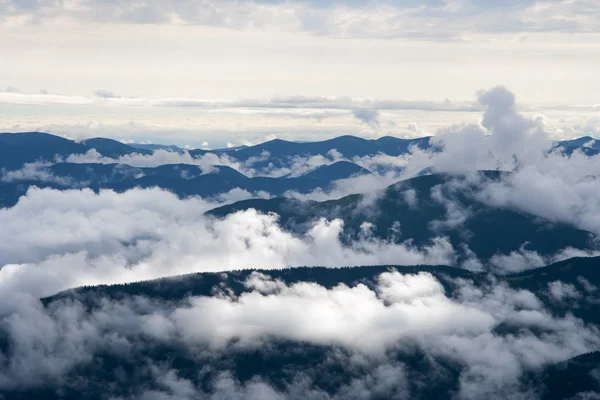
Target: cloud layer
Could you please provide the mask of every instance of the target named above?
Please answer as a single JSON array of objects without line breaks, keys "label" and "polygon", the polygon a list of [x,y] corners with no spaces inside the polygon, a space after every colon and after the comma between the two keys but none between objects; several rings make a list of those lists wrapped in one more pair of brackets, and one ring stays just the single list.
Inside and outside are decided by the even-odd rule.
[{"label": "cloud layer", "polygon": [[[288,285],[261,273],[252,273],[244,283],[246,292],[238,296],[231,294],[226,286],[212,297],[189,297],[173,303],[161,303],[139,296],[116,300],[97,298],[91,308],[76,300],[59,300],[45,309],[34,301],[18,303],[16,313],[2,313],[0,326],[7,336],[11,351],[3,361],[0,388],[5,389],[67,384],[66,376],[76,376],[98,355],[112,355],[134,360],[160,342],[197,363],[212,362],[215,369],[200,370],[197,377],[179,377],[177,368],[146,361],[137,366],[138,376],[145,378],[142,385],[129,387],[135,398],[261,398],[346,398],[367,399],[382,396],[402,399],[411,397],[411,392],[437,374],[445,383],[449,378],[442,361],[454,363],[458,369],[456,397],[462,399],[489,397],[531,398],[539,388],[524,386],[521,380],[524,373],[600,348],[600,331],[571,315],[559,316],[553,314],[544,303],[548,298],[492,281],[476,287],[470,280],[455,281],[459,291],[450,295],[436,278],[426,272],[414,275],[391,271],[379,275],[372,285],[336,286],[328,289],[315,283],[304,282]],[[268,382],[274,370],[241,384],[219,360],[222,355],[232,358],[259,348],[266,356],[271,352],[270,345],[279,341],[317,346],[327,359],[323,365],[295,364],[286,372],[291,379],[283,389]],[[319,373],[332,374],[327,368],[333,368],[337,377],[350,380],[330,394],[317,384]],[[415,351],[433,363],[425,376],[416,377],[406,364]],[[198,383],[203,377],[212,379],[212,392],[205,392]],[[502,325],[517,328],[518,334],[501,334],[496,330]],[[550,289],[555,302],[564,298],[556,296],[558,282]],[[581,296],[589,297],[593,294],[578,284]],[[302,347],[297,347],[295,358],[302,357]]]},{"label": "cloud layer", "polygon": [[32,189],[13,208],[0,210],[0,220],[10,234],[1,240],[0,263],[0,285],[8,291],[17,288],[40,298],[74,286],[110,283],[129,282],[202,271],[222,271],[255,268],[283,268],[291,266],[316,265],[332,266],[391,264],[448,264],[453,262],[454,254],[452,246],[443,238],[435,238],[428,247],[416,248],[409,243],[395,244],[368,237],[347,247],[340,242],[343,220],[318,220],[303,237],[297,237],[278,226],[276,215],[261,215],[253,210],[233,214],[222,220],[214,220],[203,215],[206,210],[218,204],[197,199],[179,200],[175,195],[161,190],[132,190],[122,194],[106,190],[96,194],[89,190],[73,190],[63,191]]}]

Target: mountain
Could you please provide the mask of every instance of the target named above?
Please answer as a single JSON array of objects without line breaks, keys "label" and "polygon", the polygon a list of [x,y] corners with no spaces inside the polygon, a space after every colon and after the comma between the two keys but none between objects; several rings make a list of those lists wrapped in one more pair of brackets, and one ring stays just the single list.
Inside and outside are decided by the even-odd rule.
[{"label": "mountain", "polygon": [[[226,153],[229,157],[242,162],[253,161],[253,166],[261,168],[272,164],[277,167],[288,166],[294,157],[326,156],[335,150],[346,158],[360,157],[381,154],[396,156],[408,153],[410,146],[417,146],[423,149],[430,148],[430,138],[404,139],[386,136],[375,140],[370,140],[348,135],[328,140],[316,142],[294,142],[277,139],[253,146],[241,148],[236,151]],[[195,157],[206,154],[207,150],[191,150],[190,154]],[[267,160],[262,158],[266,153],[270,154]]]},{"label": "mountain", "polygon": [[273,195],[282,195],[286,192],[293,191],[307,193],[319,188],[325,190],[329,189],[335,180],[344,179],[363,174],[370,174],[367,170],[351,163],[347,163],[340,166],[334,165],[324,167],[313,176],[309,173],[305,175],[293,178],[285,177],[272,178],[268,177],[259,177],[249,178],[231,167],[223,166],[216,166],[213,171],[202,175],[198,167],[192,166],[178,165],[176,171],[166,175],[165,171],[173,166],[163,166],[155,168],[141,168],[144,176],[131,180],[102,184],[102,188],[114,189],[118,191],[123,191],[137,187],[145,188],[158,187],[169,190],[181,197],[195,196],[208,197],[214,197],[237,188],[253,193],[263,191]]},{"label": "mountain", "polygon": [[103,138],[92,138],[81,141],[82,144],[97,151],[105,157],[116,158],[134,153],[145,154],[151,154],[153,151],[133,147],[129,145],[127,145],[115,140]]},{"label": "mountain", "polygon": [[[550,255],[565,247],[589,248],[593,234],[562,223],[556,223],[512,209],[491,207],[475,199],[471,193],[476,189],[464,177],[439,174],[432,174],[418,177],[397,183],[377,194],[352,195],[336,200],[321,202],[306,202],[290,198],[258,199],[245,200],[209,211],[209,215],[222,217],[237,211],[253,208],[263,213],[273,212],[280,215],[280,222],[284,227],[294,230],[307,230],[315,219],[322,218],[332,219],[339,218],[344,220],[345,235],[342,239],[349,242],[359,237],[363,231],[361,227],[365,221],[374,224],[373,237],[400,242],[411,239],[415,245],[427,245],[434,236],[446,236],[459,253],[465,244],[484,262],[498,253],[505,254],[519,250],[525,243],[527,249]],[[480,180],[498,180],[502,175],[498,172],[480,172]],[[465,259],[464,253],[458,260]]]},{"label": "mountain", "polygon": [[331,181],[350,178],[348,177],[363,175],[370,175],[372,172],[353,163],[345,161],[339,161],[329,165],[323,165],[312,171],[304,175],[304,177],[320,180]]},{"label": "mountain", "polygon": [[220,148],[209,150],[212,152],[219,153],[223,153],[234,152],[238,151],[242,149],[248,148],[250,146],[243,145],[241,146],[237,146],[224,148]]},{"label": "mountain", "polygon": [[565,154],[570,155],[577,150],[588,156],[592,156],[596,155],[600,153],[600,141],[597,140],[589,136],[579,138],[570,140],[561,141],[555,144],[554,149],[559,149],[565,153]]},{"label": "mountain", "polygon": [[[115,352],[96,345],[93,356],[85,360],[63,380],[1,393],[7,399],[102,399],[110,395],[114,398],[131,398],[137,389],[159,391],[166,382],[186,383],[185,388],[196,388],[206,393],[215,391],[214,380],[227,370],[228,377],[245,385],[260,379],[276,389],[285,391],[298,376],[309,379],[311,389],[320,391],[320,398],[330,398],[366,375],[371,379],[370,358],[330,343],[314,344],[304,341],[264,336],[256,347],[235,341],[212,348],[192,340],[192,345],[175,340],[165,341],[159,336],[169,331],[164,318],[153,313],[159,303],[167,307],[166,316],[173,307],[185,311],[195,299],[218,299],[225,292],[234,298],[255,292],[245,283],[255,272],[288,286],[297,283],[316,284],[330,289],[342,284],[350,288],[374,288],[379,274],[396,271],[402,274],[431,274],[443,285],[446,297],[461,302],[461,289],[468,281],[477,289],[484,290],[491,283],[517,291],[527,289],[551,316],[571,318],[567,313],[573,312],[587,326],[597,327],[600,317],[594,311],[598,296],[578,301],[578,306],[566,311],[548,293],[548,284],[559,279],[561,284],[571,286],[580,293],[586,293],[586,285],[600,287],[600,258],[576,258],[520,274],[504,276],[487,275],[444,266],[407,266],[336,268],[309,267],[280,270],[236,271],[225,273],[203,273],[121,285],[86,287],[67,291],[42,300],[44,309],[51,311],[74,305],[77,312],[90,316],[90,320],[116,318],[117,324],[141,323],[137,320],[128,322],[127,304],[148,318],[142,320],[150,333],[140,337],[124,336],[111,332],[113,339],[126,344],[123,351]],[[407,379],[402,398],[423,399],[454,399],[467,371],[467,366],[459,361],[462,349],[457,347],[452,354],[436,353],[409,341],[387,351],[385,357],[396,365],[400,363]],[[534,392],[528,398],[548,400],[572,398],[596,398],[590,395],[600,390],[596,374],[600,353],[592,352],[554,363],[550,362],[540,368],[524,368],[521,379],[522,384]],[[516,341],[528,349],[548,334],[552,336],[552,326],[539,332],[524,330],[513,332],[506,327],[496,326],[492,339],[495,346]],[[158,380],[145,365],[168,365],[169,380]],[[11,354],[12,344],[4,342],[0,334],[0,346],[6,354]],[[392,397],[381,387],[380,395],[367,398],[384,399]],[[501,325],[520,321],[507,315]],[[347,355],[360,358],[361,363],[348,363]],[[397,371],[386,369],[388,378],[397,376]],[[229,329],[225,324],[208,329]],[[251,317],[247,321],[248,329],[252,329]],[[270,295],[263,300],[268,307]],[[171,317],[176,319],[179,314],[176,310]],[[527,349],[519,347],[519,355]],[[365,336],[364,341],[376,340]],[[341,296],[335,301],[345,301]],[[520,318],[528,316],[526,311]]]},{"label": "mountain", "polygon": [[[48,167],[46,171],[53,176],[65,182],[72,182],[70,186],[91,186],[132,179],[143,176],[144,172],[142,168],[133,167],[123,164],[78,163],[58,163]],[[43,186],[43,181],[37,185]]]},{"label": "mountain", "polygon": [[[348,158],[370,156],[381,154],[395,156],[407,153],[412,145],[425,149],[430,147],[430,138],[404,139],[389,137],[383,137],[372,141],[352,136],[342,136],[334,139],[317,142],[292,142],[278,139],[253,146],[241,146],[233,148],[210,150],[195,149],[188,152],[195,158],[211,153],[225,155],[236,161],[247,163],[258,171],[270,168],[290,168],[298,158],[317,156],[327,157],[333,162],[338,155],[334,151]],[[70,155],[86,153],[93,148],[102,156],[117,159],[122,156],[136,153],[149,154],[159,149],[182,153],[187,150],[174,146],[154,144],[125,144],[108,138],[92,138],[77,142],[62,137],[40,132],[31,132],[27,133],[0,133],[0,169],[15,170],[21,168],[24,164],[39,161],[52,162],[58,157],[65,160]],[[268,153],[270,157],[264,157]]]},{"label": "mountain", "polygon": [[[392,271],[397,271],[403,274],[418,274],[422,272],[433,275],[443,286],[449,296],[458,296],[457,290],[462,286],[461,280],[468,280],[479,286],[489,283],[490,276],[516,290],[528,290],[543,299],[548,297],[548,284],[558,281],[571,285],[581,292],[586,292],[586,285],[600,287],[600,257],[577,257],[517,273],[498,275],[473,271],[450,266],[421,265],[409,266],[367,266],[336,268],[314,267],[300,267],[275,270],[243,270],[224,273],[200,273],[125,284],[90,286],[71,289],[43,299],[43,303],[47,305],[70,298],[76,298],[91,306],[99,299],[122,299],[126,297],[141,297],[163,301],[173,301],[182,300],[190,296],[211,296],[217,287],[228,287],[236,297],[253,289],[243,284],[255,271],[289,285],[304,282],[311,282],[330,289],[342,284],[351,287],[361,283],[374,282],[381,273]],[[570,313],[581,319],[600,325],[600,314],[596,312],[595,304],[582,302],[575,308],[555,302],[550,305],[554,314],[563,315]]]},{"label": "mountain", "polygon": [[536,374],[531,374],[529,379],[533,381],[533,385],[545,388],[540,400],[584,399],[596,400],[600,398],[600,351],[584,354],[557,364],[553,364],[548,366]]},{"label": "mountain", "polygon": [[[357,157],[374,156],[380,154],[391,156],[407,154],[413,145],[422,149],[433,149],[429,137],[406,139],[388,136],[370,140],[347,135],[323,141],[313,142],[294,142],[278,139],[252,146],[241,146],[232,148],[209,150],[195,149],[188,152],[194,157],[200,157],[209,153],[226,155],[236,161],[249,164],[257,170],[269,168],[288,168],[299,158],[318,156],[328,157],[333,161],[339,153],[348,160]],[[156,150],[161,149],[180,153],[187,151],[177,146],[156,144],[125,144],[108,138],[93,138],[78,142],[58,136],[40,132],[30,132],[26,133],[0,133],[0,169],[17,169],[28,163],[39,161],[53,161],[58,157],[65,158],[73,154],[83,154],[93,148],[104,157],[116,158],[133,153],[150,154]],[[562,149],[565,153],[569,154],[578,149],[589,156],[600,153],[600,143],[590,136],[559,142],[553,147]]]},{"label": "mountain", "polygon": [[[594,234],[511,207],[490,206],[479,195],[482,188],[511,176],[511,172],[481,171],[465,175],[437,174],[427,167],[416,177],[370,193],[362,178],[347,182],[363,193],[323,202],[287,198],[253,199],[213,209],[202,218],[185,221],[185,206],[173,219],[131,204],[74,205],[64,200],[56,210],[51,202],[1,211],[9,239],[7,265],[0,265],[3,302],[0,317],[0,400],[215,399],[501,399],[600,399],[600,257],[577,257],[523,271],[521,256],[493,257],[525,249],[539,253],[546,260],[564,248],[597,249],[598,239]],[[26,134],[0,134],[0,207],[13,206],[29,187],[111,189],[120,193],[135,188],[160,187],[180,196],[216,197],[233,189],[282,195],[292,190],[303,193],[335,187],[337,181],[354,177],[370,178],[372,172],[350,161],[333,161],[345,157],[404,154],[411,144],[431,148],[429,138],[406,140],[390,137],[368,140],[347,136],[310,144],[277,140],[250,147],[211,151],[258,171],[288,166],[294,172],[282,177],[248,176],[229,166],[176,164],[144,167],[123,164],[71,163],[60,161],[93,149],[106,158],[148,153],[168,147],[139,148],[101,137],[78,142],[34,131]],[[341,241],[358,253],[378,250],[377,243],[400,243],[413,248],[429,245],[434,238],[446,238],[456,251],[454,265],[387,265],[329,268],[314,266],[272,269],[320,256],[359,264],[334,246],[330,249],[317,233],[309,238],[295,237],[307,232],[319,218],[344,220]],[[250,207],[264,213],[277,212],[284,235],[246,214],[223,222],[213,220]],[[134,280],[180,270],[181,265],[197,270],[225,270],[113,285],[71,287],[89,282]],[[591,137],[561,143],[564,152],[594,155],[600,148]],[[296,177],[298,170],[312,157],[331,162]],[[245,256],[255,269],[232,271],[225,267]],[[37,286],[70,289],[36,300]],[[261,231],[255,241],[242,231],[247,222]],[[297,257],[305,248],[298,240],[312,240],[310,258]],[[114,220],[132,208],[135,224]],[[32,254],[31,261],[10,255],[21,247]],[[208,236],[219,250],[196,248]],[[195,150],[195,156],[209,153],[205,150]],[[25,163],[48,160],[22,168]]]},{"label": "mountain", "polygon": [[173,152],[182,153],[187,150],[180,147],[173,145],[151,144],[130,143],[128,145],[134,148],[138,149],[147,150],[153,152],[157,150],[164,150]]},{"label": "mountain", "polygon": [[371,174],[368,170],[350,162],[338,162],[333,164],[320,167],[313,171],[298,177],[258,177],[250,178],[227,166],[215,166],[211,172],[205,174],[199,166],[184,164],[173,164],[142,168],[121,164],[75,163],[58,163],[39,170],[47,173],[47,179],[43,180],[36,176],[15,181],[0,181],[0,207],[9,207],[16,204],[20,196],[24,195],[31,186],[43,188],[65,189],[86,187],[94,190],[109,189],[122,192],[135,188],[147,188],[158,187],[172,192],[182,198],[197,196],[209,198],[221,195],[237,188],[253,193],[261,191],[278,196],[290,191],[301,193],[308,193],[316,189],[329,190],[336,180]]},{"label": "mountain", "polygon": [[54,162],[57,157],[64,158],[74,154],[84,154],[93,148],[104,157],[117,157],[128,154],[136,153],[149,154],[148,150],[135,149],[122,143],[110,139],[96,138],[78,142],[58,136],[40,132],[30,132],[26,133],[0,133],[0,169],[14,170],[21,168],[25,164],[39,161]]},{"label": "mountain", "polygon": [[90,148],[82,144],[58,136],[37,132],[31,132],[29,133],[4,133],[0,134],[0,169],[17,169],[21,167],[26,163],[30,163],[41,160],[52,161],[58,156],[63,157],[73,154],[79,154],[86,153]]}]

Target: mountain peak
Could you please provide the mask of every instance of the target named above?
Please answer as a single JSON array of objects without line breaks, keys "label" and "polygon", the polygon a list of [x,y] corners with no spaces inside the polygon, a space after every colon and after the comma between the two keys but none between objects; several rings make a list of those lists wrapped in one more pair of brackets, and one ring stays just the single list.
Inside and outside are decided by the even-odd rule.
[{"label": "mountain peak", "polygon": [[339,161],[332,164],[321,166],[303,176],[318,179],[324,179],[332,181],[334,180],[345,179],[358,175],[368,175],[372,173],[364,168],[354,163],[346,161]]}]

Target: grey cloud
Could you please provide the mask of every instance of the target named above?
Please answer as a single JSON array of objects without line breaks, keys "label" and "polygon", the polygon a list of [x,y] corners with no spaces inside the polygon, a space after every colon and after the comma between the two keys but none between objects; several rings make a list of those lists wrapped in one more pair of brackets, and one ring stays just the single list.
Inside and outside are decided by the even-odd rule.
[{"label": "grey cloud", "polygon": [[371,127],[372,129],[377,130],[381,122],[380,119],[380,114],[379,110],[370,108],[372,109],[357,109],[353,111],[353,116],[363,123]]},{"label": "grey cloud", "polygon": [[45,19],[66,16],[100,22],[124,22],[138,24],[167,24],[179,21],[189,24],[226,27],[234,29],[255,28],[273,28],[284,31],[303,31],[318,35],[328,35],[338,37],[367,37],[390,38],[404,37],[437,40],[455,40],[473,32],[494,34],[548,31],[563,32],[598,32],[594,19],[599,12],[592,0],[581,0],[570,2],[550,1],[542,3],[528,0],[504,2],[487,2],[475,1],[453,2],[429,1],[425,3],[413,1],[401,3],[387,0],[371,1],[328,1],[324,2],[306,1],[203,1],[199,3],[190,0],[178,1],[164,1],[148,0],[136,3],[90,0],[75,8],[69,3],[54,1],[46,2],[11,0],[0,5],[4,17],[17,16],[29,16],[32,22],[37,23]]},{"label": "grey cloud", "polygon": [[121,97],[111,91],[106,89],[100,88],[101,89],[97,89],[94,93],[94,96],[97,97],[107,99],[112,99],[119,98]]},{"label": "grey cloud", "polygon": [[0,93],[6,93],[17,94],[21,94],[22,92],[18,89],[12,86],[8,86],[0,90]]},{"label": "grey cloud", "polygon": [[[97,89],[92,98],[44,93],[23,93],[14,88],[8,87],[0,92],[13,95],[8,98],[0,99],[9,103],[18,100],[22,103],[31,104],[47,103],[68,104],[89,104],[94,101],[94,97],[105,99],[107,104],[125,106],[155,106],[168,107],[195,108],[211,110],[216,109],[272,109],[276,110],[287,109],[289,114],[283,115],[292,115],[293,110],[333,110],[356,111],[359,115],[371,113],[376,113],[376,110],[419,110],[452,111],[479,111],[483,108],[476,103],[443,101],[411,101],[387,99],[366,99],[347,97],[314,97],[298,96],[246,99],[216,100],[199,100],[191,98],[158,98],[124,97],[106,89]],[[303,115],[320,118],[342,115],[331,112],[319,111]]]}]

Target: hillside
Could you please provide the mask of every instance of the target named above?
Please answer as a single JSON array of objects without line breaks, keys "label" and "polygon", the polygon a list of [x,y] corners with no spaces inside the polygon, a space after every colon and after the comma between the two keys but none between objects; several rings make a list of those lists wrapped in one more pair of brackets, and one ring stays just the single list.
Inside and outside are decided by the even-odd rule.
[{"label": "hillside", "polygon": [[[377,238],[401,242],[410,238],[416,246],[427,245],[434,236],[446,236],[459,251],[464,243],[483,261],[498,253],[505,254],[518,250],[527,242],[527,249],[550,255],[566,247],[589,248],[591,234],[562,223],[555,223],[512,209],[491,207],[475,199],[473,193],[476,187],[468,185],[458,189],[450,189],[457,182],[465,183],[464,177],[437,174],[418,177],[397,183],[377,194],[352,195],[336,200],[321,202],[305,202],[293,199],[278,198],[265,200],[261,199],[251,199],[210,210],[209,215],[223,217],[231,213],[252,208],[264,213],[274,212],[280,216],[280,223],[289,229],[301,230],[309,228],[311,221],[320,218],[343,218],[348,242],[362,233],[361,225],[365,222],[374,224],[373,235]],[[496,172],[483,172],[482,179],[499,179],[500,175]]]},{"label": "hillside", "polygon": [[250,193],[263,192],[278,196],[282,195],[289,191],[308,193],[316,189],[329,190],[337,180],[372,174],[367,170],[349,162],[339,162],[329,165],[324,165],[306,174],[296,177],[248,177],[230,167],[224,166],[215,166],[212,171],[205,174],[199,166],[183,164],[169,164],[151,168],[147,167],[134,167],[124,164],[59,163],[39,170],[47,173],[47,179],[40,179],[34,176],[29,179],[0,182],[0,206],[9,207],[15,204],[21,196],[25,194],[29,187],[64,189],[88,187],[94,190],[109,189],[122,192],[136,188],[151,188],[156,187],[168,190],[180,197],[200,196],[204,198],[212,198],[236,189],[246,190]]},{"label": "hillside", "polygon": [[[332,290],[342,284],[352,288],[362,285],[375,289],[377,277],[384,272],[397,271],[403,274],[429,273],[441,282],[449,299],[461,301],[464,287],[470,285],[483,291],[491,290],[489,285],[506,290],[526,290],[537,298],[553,318],[568,318],[571,312],[588,325],[598,325],[600,318],[594,311],[598,293],[589,288],[600,286],[600,258],[576,258],[519,274],[504,276],[491,276],[443,266],[384,267],[380,266],[332,269],[307,267],[281,270],[243,271],[224,273],[204,273],[122,285],[79,288],[43,300],[45,309],[53,310],[73,302],[81,302],[86,313],[100,312],[106,318],[106,304],[138,304],[143,310],[146,304],[162,304],[167,307],[186,307],[189,296],[209,298],[230,289],[228,296],[240,296],[254,292],[245,282],[257,272],[268,278],[280,281],[287,285],[310,282]],[[69,379],[62,382],[60,392],[52,386],[3,394],[9,399],[74,399],[83,394],[88,398],[101,399],[109,382],[118,379],[122,384],[109,390],[113,395],[128,396],[142,388],[159,390],[150,371],[143,368],[144,362],[166,363],[177,377],[188,380],[205,393],[215,391],[214,382],[222,371],[227,371],[243,384],[259,377],[276,389],[284,391],[297,374],[309,373],[313,387],[330,394],[338,393],[362,374],[372,373],[368,364],[358,368],[345,365],[347,351],[335,345],[316,344],[273,337],[263,337],[260,347],[237,347],[234,342],[224,348],[209,350],[198,344],[198,352],[190,351],[175,341],[165,342],[148,337],[124,355],[97,349],[93,360],[72,372]],[[406,367],[409,398],[424,399],[432,398],[451,399],[458,388],[466,367],[454,357],[440,354],[433,356],[418,345],[388,351],[385,358]],[[590,353],[525,371],[520,380],[526,387],[535,389],[537,394],[534,398],[559,399],[598,389],[598,382],[590,374],[597,367],[598,353]],[[553,328],[549,327],[531,331],[511,325],[518,321],[509,317],[494,328],[494,335],[505,340],[516,340],[523,335],[531,341],[551,334]],[[565,301],[558,302],[547,290],[557,279],[563,284],[571,286],[584,297],[579,298],[577,307],[565,311]],[[209,371],[198,372],[208,361],[212,367]],[[119,307],[109,312],[122,312]]]}]

